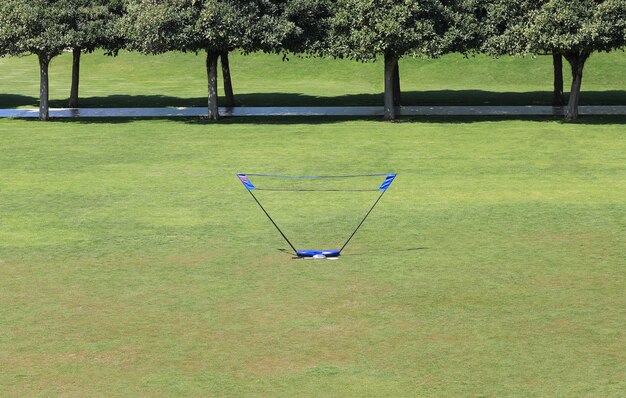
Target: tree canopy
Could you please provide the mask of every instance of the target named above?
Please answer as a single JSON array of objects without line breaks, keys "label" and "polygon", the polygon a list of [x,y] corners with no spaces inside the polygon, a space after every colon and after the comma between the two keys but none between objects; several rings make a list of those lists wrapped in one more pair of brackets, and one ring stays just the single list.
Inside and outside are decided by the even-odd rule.
[{"label": "tree canopy", "polygon": [[333,0],[288,0],[286,1],[277,1],[276,4],[284,8],[284,17],[290,25],[280,49],[299,54],[307,54],[321,56],[326,55],[326,49],[328,42],[329,25]]},{"label": "tree canopy", "polygon": [[626,30],[626,0],[608,0],[604,1],[592,0],[550,0],[530,12],[526,29],[526,36],[529,50],[535,52],[548,48],[553,48],[563,53],[572,52],[590,53],[598,51],[612,51],[625,45],[624,37]]},{"label": "tree canopy", "polygon": [[435,56],[440,55],[445,47],[444,35],[448,23],[445,6],[438,0],[433,0],[414,2],[409,2],[394,0],[342,0],[337,2],[331,21],[329,47],[330,54],[340,57],[346,57],[361,61],[372,61],[381,55],[387,54],[399,57],[406,55]]},{"label": "tree canopy", "polygon": [[70,41],[72,36],[72,24],[76,17],[73,8],[67,0],[4,0],[0,5],[0,42],[5,44],[5,50],[7,54],[12,55],[35,54],[50,57],[60,54]]}]

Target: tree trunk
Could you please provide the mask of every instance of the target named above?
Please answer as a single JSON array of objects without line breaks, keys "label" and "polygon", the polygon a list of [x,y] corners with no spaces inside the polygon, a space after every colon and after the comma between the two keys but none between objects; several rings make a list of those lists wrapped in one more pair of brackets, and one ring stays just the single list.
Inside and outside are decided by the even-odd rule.
[{"label": "tree trunk", "polygon": [[218,52],[207,50],[207,54],[206,65],[208,80],[208,118],[212,120],[218,120],[219,118],[218,104],[217,83],[217,66],[219,54]]},{"label": "tree trunk", "polygon": [[583,72],[584,65],[590,54],[585,52],[580,52],[575,51],[571,52],[566,52],[564,55],[571,67],[572,73],[572,82],[567,110],[565,117],[567,119],[576,119],[578,116],[578,107],[582,82]]},{"label": "tree trunk", "polygon": [[77,47],[73,49],[72,75],[71,87],[69,103],[69,108],[78,108],[79,79],[80,75],[80,66],[81,48]]},{"label": "tree trunk", "polygon": [[230,72],[228,55],[228,51],[223,51],[220,55],[222,70],[224,89],[226,100],[226,108],[233,108],[235,105],[234,96]]},{"label": "tree trunk", "polygon": [[49,120],[49,83],[48,72],[49,68],[50,58],[47,54],[38,54],[40,69],[40,94],[39,115],[39,119],[44,121]]},{"label": "tree trunk", "polygon": [[556,107],[560,107],[564,105],[563,96],[563,73],[562,69],[563,67],[562,60],[562,56],[557,50],[553,50],[552,54],[553,58],[554,78],[554,85],[552,105]]},{"label": "tree trunk", "polygon": [[400,106],[401,104],[401,97],[400,78],[399,71],[398,60],[396,60],[393,72],[393,100],[394,106]]},{"label": "tree trunk", "polygon": [[394,93],[394,70],[397,64],[397,58],[393,56],[386,54],[384,60],[384,120],[390,121],[395,120]]}]

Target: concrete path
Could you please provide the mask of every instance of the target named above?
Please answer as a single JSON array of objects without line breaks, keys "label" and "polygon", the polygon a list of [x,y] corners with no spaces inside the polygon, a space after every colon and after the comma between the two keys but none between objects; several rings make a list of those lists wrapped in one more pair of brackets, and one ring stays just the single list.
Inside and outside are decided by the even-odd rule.
[{"label": "concrete path", "polygon": [[[556,108],[549,106],[405,106],[398,108],[397,115],[408,116],[439,116],[443,115],[458,116],[492,115],[551,116],[561,116],[565,113],[563,108]],[[239,107],[228,109],[220,107],[219,111],[222,116],[242,117],[285,116],[383,116],[383,108],[378,106],[347,106],[345,107]],[[198,117],[207,115],[207,108],[201,107],[170,107],[166,108],[80,108],[76,109],[62,108],[50,108],[50,117],[60,118],[141,117]],[[579,115],[626,115],[626,106],[579,106]],[[0,118],[38,118],[38,109],[0,109]]]}]

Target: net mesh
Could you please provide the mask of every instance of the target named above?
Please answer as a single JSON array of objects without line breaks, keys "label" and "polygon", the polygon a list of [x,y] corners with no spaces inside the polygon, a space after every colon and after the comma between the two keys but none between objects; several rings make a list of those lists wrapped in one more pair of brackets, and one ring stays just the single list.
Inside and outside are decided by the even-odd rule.
[{"label": "net mesh", "polygon": [[344,191],[348,192],[371,191],[377,191],[387,176],[386,174],[345,176],[290,176],[259,174],[246,174],[252,184],[254,184],[255,190],[292,191],[319,191],[323,192]]}]

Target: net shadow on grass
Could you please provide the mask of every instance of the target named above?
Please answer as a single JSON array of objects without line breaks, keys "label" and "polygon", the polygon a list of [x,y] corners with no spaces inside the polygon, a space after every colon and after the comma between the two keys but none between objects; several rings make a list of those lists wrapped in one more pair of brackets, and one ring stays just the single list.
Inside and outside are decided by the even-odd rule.
[{"label": "net shadow on grass", "polygon": [[[488,105],[499,106],[551,105],[552,91],[506,92],[499,92],[469,89],[471,90],[462,90],[402,91],[402,105],[407,106],[480,106]],[[351,94],[329,97],[316,96],[298,93],[235,93],[236,106],[261,106],[265,107],[288,106],[383,106],[383,93],[365,94]],[[92,108],[103,107],[206,107],[208,102],[206,97],[189,98],[160,95],[111,95],[79,98],[80,107]],[[626,105],[626,90],[590,91],[582,91],[581,98],[581,105]],[[12,108],[24,106],[38,106],[38,97],[18,94],[4,93],[0,95],[0,108]],[[69,99],[50,99],[50,106],[54,108],[66,107]],[[220,96],[218,105],[225,106],[225,99]],[[566,93],[563,100],[567,101],[568,97]]]}]

